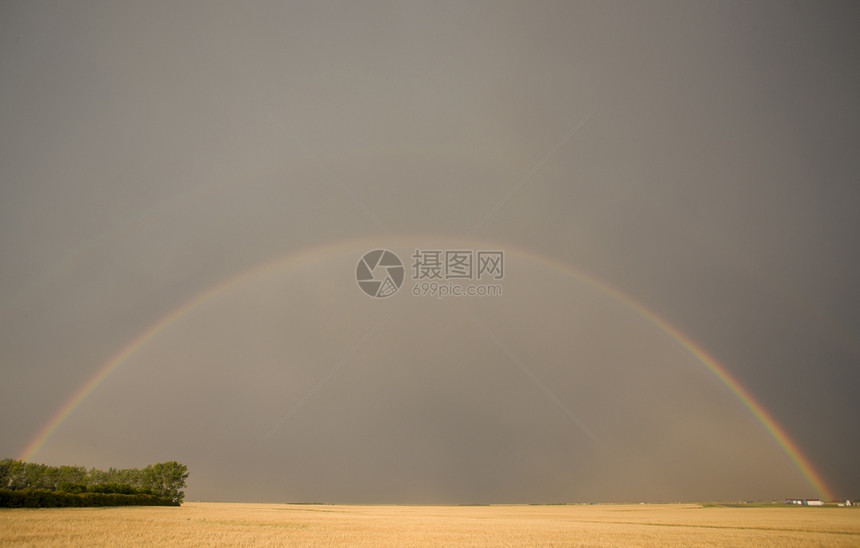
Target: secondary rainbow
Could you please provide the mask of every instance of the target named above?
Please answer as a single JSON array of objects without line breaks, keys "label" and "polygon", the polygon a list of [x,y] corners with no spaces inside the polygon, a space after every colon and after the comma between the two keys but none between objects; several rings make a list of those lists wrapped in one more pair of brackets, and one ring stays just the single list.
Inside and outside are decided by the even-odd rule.
[{"label": "secondary rainbow", "polygon": [[[243,282],[279,269],[297,266],[349,251],[354,251],[359,254],[384,242],[393,248],[394,240],[388,236],[373,239],[358,239],[342,241],[306,249],[258,265],[207,289],[185,302],[145,330],[103,365],[58,409],[21,452],[19,459],[28,461],[34,456],[57,429],[92,392],[115,370],[150,340],[195,308]],[[821,475],[786,432],[767,411],[721,364],[700,346],[667,321],[624,292],[579,269],[543,256],[507,245],[471,239],[468,243],[484,249],[504,249],[506,253],[520,256],[563,272],[601,291],[621,303],[666,334],[715,375],[742,403],[777,443],[815,491],[822,499],[833,500],[835,496]],[[414,246],[416,241],[428,241],[428,236],[414,236],[410,242],[409,237],[399,236],[397,247]],[[461,238],[456,241],[461,247],[465,242]]]}]

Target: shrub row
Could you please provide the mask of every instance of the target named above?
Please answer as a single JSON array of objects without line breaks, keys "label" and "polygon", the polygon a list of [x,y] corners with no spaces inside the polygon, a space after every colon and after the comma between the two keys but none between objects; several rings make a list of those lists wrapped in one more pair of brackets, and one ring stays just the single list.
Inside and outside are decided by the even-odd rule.
[{"label": "shrub row", "polygon": [[2,459],[0,463],[0,489],[16,490],[37,489],[70,493],[98,493],[131,495],[148,494],[170,498],[173,502],[181,503],[184,497],[184,490],[188,473],[186,466],[175,461],[152,464],[140,469],[119,469],[111,468],[106,471],[93,468],[88,470],[82,466],[52,466],[12,459]]},{"label": "shrub row", "polygon": [[91,492],[73,493],[54,491],[43,489],[28,489],[18,490],[0,489],[0,507],[15,508],[82,507],[121,506],[179,506],[179,502],[175,502],[169,497],[160,497],[148,494],[95,493]]},{"label": "shrub row", "polygon": [[57,491],[76,494],[83,493],[94,493],[117,494],[133,495],[137,494],[156,495],[151,489],[141,488],[136,488],[128,484],[107,483],[91,485],[88,486],[84,484],[74,483],[64,483],[59,485]]}]

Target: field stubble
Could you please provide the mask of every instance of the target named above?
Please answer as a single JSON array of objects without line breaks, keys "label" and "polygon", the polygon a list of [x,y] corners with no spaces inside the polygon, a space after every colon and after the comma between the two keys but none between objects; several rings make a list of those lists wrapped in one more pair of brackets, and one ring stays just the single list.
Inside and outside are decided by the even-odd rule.
[{"label": "field stubble", "polygon": [[335,545],[364,546],[665,546],[669,545],[778,547],[805,546],[860,546],[860,508],[763,507],[751,508],[704,507],[692,504],[646,505],[469,506],[367,506],[221,503],[186,503],[181,507],[0,509],[0,545],[65,546],[69,545],[272,546],[312,546]]}]

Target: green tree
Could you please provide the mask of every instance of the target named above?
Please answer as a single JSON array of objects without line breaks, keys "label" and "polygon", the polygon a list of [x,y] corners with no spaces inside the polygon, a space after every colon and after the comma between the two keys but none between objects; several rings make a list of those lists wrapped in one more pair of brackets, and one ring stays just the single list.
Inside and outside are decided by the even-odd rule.
[{"label": "green tree", "polygon": [[170,497],[174,503],[181,503],[184,498],[184,490],[188,476],[187,466],[174,461],[170,461],[147,466],[142,472],[142,483],[141,487],[145,489],[151,489],[157,496]]},{"label": "green tree", "polygon": [[13,489],[17,488],[16,485],[17,482],[16,478],[19,476],[21,468],[21,462],[13,459],[3,459],[0,463],[0,488]]},{"label": "green tree", "polygon": [[73,484],[86,484],[88,475],[85,467],[81,466],[73,466],[63,465],[59,467],[58,481],[57,486],[64,483]]}]

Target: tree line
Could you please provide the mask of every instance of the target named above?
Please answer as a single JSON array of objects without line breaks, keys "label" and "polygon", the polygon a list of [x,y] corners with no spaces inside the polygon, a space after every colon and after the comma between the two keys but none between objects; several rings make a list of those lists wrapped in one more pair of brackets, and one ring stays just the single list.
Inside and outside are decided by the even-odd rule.
[{"label": "tree line", "polygon": [[135,468],[123,469],[110,468],[106,471],[94,468],[88,469],[82,466],[53,466],[10,459],[0,460],[0,506],[101,506],[150,504],[155,505],[179,505],[183,501],[188,473],[186,466],[175,461],[152,464],[140,469]]}]

